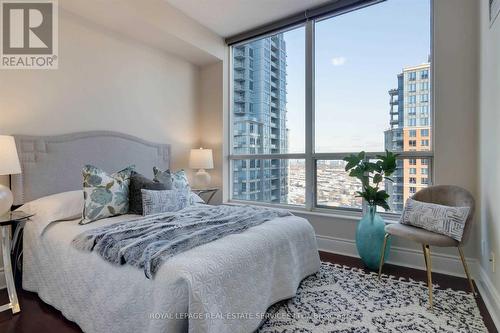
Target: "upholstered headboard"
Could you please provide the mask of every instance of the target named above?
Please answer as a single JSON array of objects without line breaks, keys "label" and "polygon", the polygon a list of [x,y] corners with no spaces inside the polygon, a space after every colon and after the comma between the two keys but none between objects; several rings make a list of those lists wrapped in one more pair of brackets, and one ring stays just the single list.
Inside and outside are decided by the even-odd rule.
[{"label": "upholstered headboard", "polygon": [[14,204],[18,205],[51,194],[78,189],[82,188],[82,167],[86,164],[91,164],[110,172],[114,172],[133,164],[136,165],[136,170],[151,178],[153,165],[162,168],[170,168],[170,145],[153,143],[125,134],[107,131],[92,131],[54,136],[36,136],[14,135],[22,169],[22,174],[12,176],[12,191],[14,195]]}]

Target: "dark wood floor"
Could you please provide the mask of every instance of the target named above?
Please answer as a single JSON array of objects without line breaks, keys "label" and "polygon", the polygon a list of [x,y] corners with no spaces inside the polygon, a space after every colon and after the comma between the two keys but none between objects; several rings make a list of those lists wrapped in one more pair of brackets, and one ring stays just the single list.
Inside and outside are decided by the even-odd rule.
[{"label": "dark wood floor", "polygon": [[[65,319],[59,311],[49,305],[42,302],[36,294],[21,290],[18,293],[20,300],[22,311],[18,314],[13,316],[10,311],[0,312],[0,332],[3,333],[60,333],[67,333],[82,332],[77,325]],[[405,278],[411,278],[417,280],[426,281],[426,273],[424,271],[392,265],[384,265],[384,273]],[[468,291],[468,284],[466,279],[435,273],[432,280],[443,288],[449,288]],[[362,262],[357,258],[338,255],[324,252],[320,252],[321,260],[364,269]],[[490,333],[498,333],[480,295],[477,299],[478,306],[488,329]],[[0,292],[0,304],[7,303],[8,298],[5,289]]]}]

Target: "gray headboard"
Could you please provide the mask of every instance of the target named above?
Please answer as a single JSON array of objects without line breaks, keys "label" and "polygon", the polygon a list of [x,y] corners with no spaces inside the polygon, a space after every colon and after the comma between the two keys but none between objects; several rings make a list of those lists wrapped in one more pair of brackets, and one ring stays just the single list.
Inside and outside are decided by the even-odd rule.
[{"label": "gray headboard", "polygon": [[133,164],[136,165],[136,170],[148,177],[152,177],[152,167],[170,168],[170,145],[153,143],[125,134],[107,131],[92,131],[53,136],[36,136],[14,135],[22,169],[22,174],[12,176],[12,191],[14,195],[14,204],[21,204],[48,195],[82,188],[82,167],[86,164],[91,164],[110,172],[114,172]]}]

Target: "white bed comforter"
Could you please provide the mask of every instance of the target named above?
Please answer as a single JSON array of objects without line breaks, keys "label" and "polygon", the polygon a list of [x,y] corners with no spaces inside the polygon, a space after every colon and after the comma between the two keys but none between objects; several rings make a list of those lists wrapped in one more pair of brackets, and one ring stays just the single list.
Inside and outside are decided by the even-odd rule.
[{"label": "white bed comforter", "polygon": [[292,297],[302,279],[318,271],[320,264],[314,231],[305,219],[293,216],[275,219],[239,234],[231,235],[175,256],[163,264],[153,279],[149,280],[145,277],[143,271],[131,266],[115,266],[105,261],[98,254],[79,251],[72,247],[71,242],[75,236],[86,230],[136,217],[128,215],[101,220],[87,225],[78,225],[78,220],[48,223],[40,214],[25,226],[24,237],[24,261],[23,288],[38,293],[42,300],[60,310],[66,318],[75,322],[86,332],[110,333],[141,332],[207,332],[220,333],[251,332],[257,329],[267,308],[275,302]]}]

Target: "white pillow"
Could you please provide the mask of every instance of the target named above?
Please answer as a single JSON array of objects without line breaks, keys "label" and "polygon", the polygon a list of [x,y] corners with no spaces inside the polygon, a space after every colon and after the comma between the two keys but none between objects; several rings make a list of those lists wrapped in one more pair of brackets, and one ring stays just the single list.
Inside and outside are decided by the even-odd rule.
[{"label": "white pillow", "polygon": [[73,220],[81,217],[84,203],[83,190],[76,190],[56,194],[40,198],[25,204],[18,209],[27,213],[34,214],[39,218],[49,222],[68,220]]},{"label": "white pillow", "polygon": [[409,198],[406,202],[404,210],[401,216],[400,223],[421,228],[450,237],[458,241],[461,241],[470,209],[470,207],[460,207],[448,206],[424,202],[419,201]]}]

